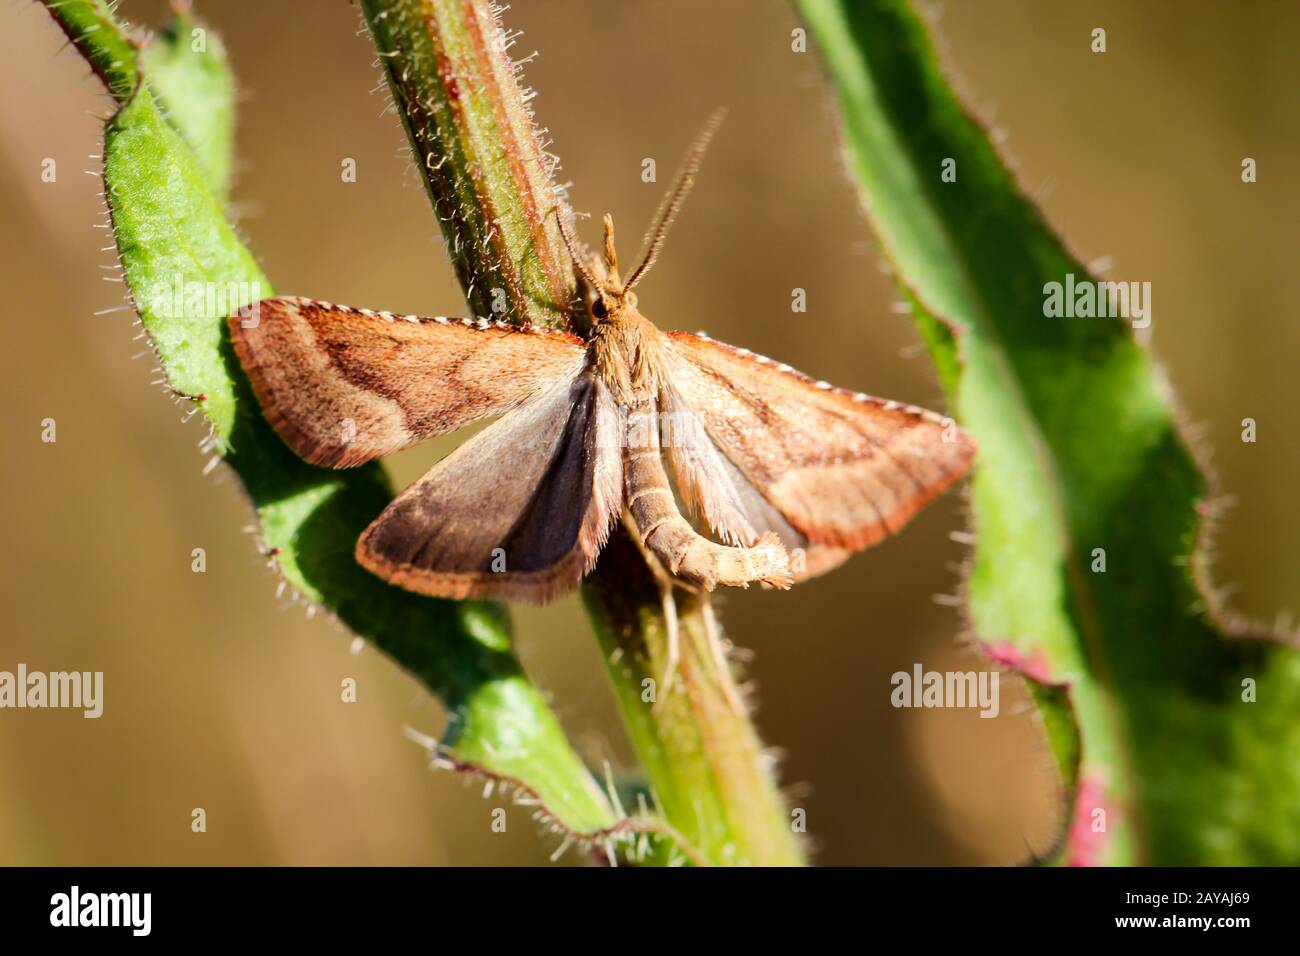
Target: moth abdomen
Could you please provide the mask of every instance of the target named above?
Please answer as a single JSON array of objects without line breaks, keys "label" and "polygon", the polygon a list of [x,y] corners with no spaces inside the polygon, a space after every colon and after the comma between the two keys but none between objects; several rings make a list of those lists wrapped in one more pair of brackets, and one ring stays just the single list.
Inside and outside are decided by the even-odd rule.
[{"label": "moth abdomen", "polygon": [[791,586],[793,579],[787,553],[775,534],[766,533],[751,547],[735,547],[719,544],[699,534],[680,512],[663,463],[659,438],[658,411],[653,403],[647,402],[638,406],[628,414],[624,451],[625,502],[644,544],[676,578],[711,590],[718,585],[744,587],[755,581],[783,589]]}]

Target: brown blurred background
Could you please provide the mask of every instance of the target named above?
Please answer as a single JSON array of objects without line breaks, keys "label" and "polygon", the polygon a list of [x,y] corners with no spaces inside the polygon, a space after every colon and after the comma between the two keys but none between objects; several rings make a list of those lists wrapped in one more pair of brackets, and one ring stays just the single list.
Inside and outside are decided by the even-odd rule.
[{"label": "brown blurred background", "polygon": [[[418,685],[370,649],[352,657],[346,634],[275,598],[276,579],[255,553],[247,509],[230,476],[200,477],[202,428],[159,393],[128,316],[92,314],[119,303],[96,196],[99,120],[109,103],[39,6],[10,0],[0,12],[7,53],[0,68],[0,273],[8,306],[0,365],[3,439],[0,668],[104,670],[105,716],[93,722],[74,712],[0,710],[0,864],[215,863],[542,863],[552,848],[517,809],[504,835],[489,830],[493,801],[446,773],[430,773],[402,726],[436,734],[443,716]],[[1236,502],[1220,535],[1219,579],[1237,583],[1236,605],[1261,618],[1296,603],[1298,421],[1295,225],[1300,218],[1299,6],[1262,2],[1043,3],[1038,0],[972,0],[932,9],[948,68],[976,111],[1003,131],[1023,182],[1083,258],[1113,256],[1113,277],[1153,282],[1154,345]],[[541,52],[526,71],[579,211],[613,213],[628,234],[639,235],[690,137],[716,105],[732,111],[664,256],[642,291],[643,309],[663,328],[703,329],[845,386],[933,407],[942,398],[911,325],[889,309],[893,296],[840,163],[828,92],[815,55],[790,52],[795,16],[784,2],[514,0],[506,26],[525,31],[514,53]],[[782,779],[809,791],[800,797],[823,864],[1012,863],[1048,843],[1060,804],[1038,729],[1018,687],[1003,695],[1002,716],[984,721],[973,711],[905,711],[889,707],[889,675],[898,669],[979,667],[960,643],[961,615],[932,598],[955,592],[962,549],[947,537],[963,525],[961,495],[948,495],[896,539],[790,594],[736,593],[723,599],[729,635],[752,652],[764,738],[785,754]],[[454,314],[464,308],[396,121],[370,91],[379,80],[355,7],[345,2],[205,2],[197,8],[224,37],[241,87],[236,202],[244,233],[279,291],[398,311]],[[631,760],[581,608],[573,601],[516,614],[520,653],[587,756]],[[447,446],[409,451],[393,464],[399,482],[410,481]],[[162,3],[124,0],[120,13],[138,23],[162,23]],[[358,678],[359,703],[339,703],[342,677]],[[1088,52],[1092,27],[1108,29],[1109,53]],[[1242,157],[1258,160],[1259,183],[1240,183]],[[807,289],[808,314],[790,313],[791,288]],[[640,182],[644,157],[657,159],[660,185]],[[190,832],[190,809],[207,809],[208,833]],[[1258,443],[1239,441],[1242,418],[1259,421]],[[342,158],[357,159],[358,182],[340,183]],[[208,573],[190,572],[193,547],[207,549]],[[44,417],[57,419],[58,443],[40,443]],[[40,181],[44,158],[57,160],[57,182]]]}]

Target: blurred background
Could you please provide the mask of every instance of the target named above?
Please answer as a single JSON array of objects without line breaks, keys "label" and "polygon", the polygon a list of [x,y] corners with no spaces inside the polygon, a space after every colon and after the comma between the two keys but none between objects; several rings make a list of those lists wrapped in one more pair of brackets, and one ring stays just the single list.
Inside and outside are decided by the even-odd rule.
[{"label": "blurred background", "polygon": [[[159,392],[128,314],[93,315],[120,302],[98,204],[99,119],[109,102],[39,5],[11,0],[0,7],[6,54],[0,70],[0,273],[8,306],[0,365],[4,467],[0,482],[0,669],[105,671],[105,716],[95,721],[69,711],[0,710],[0,864],[542,864],[554,847],[517,808],[504,834],[490,830],[493,800],[448,773],[433,773],[402,727],[437,734],[443,715],[417,684],[372,650],[353,656],[343,631],[275,597],[277,579],[254,550],[250,514],[232,476],[201,476],[203,428]],[[1295,54],[1300,5],[983,0],[927,7],[948,70],[977,114],[996,127],[1024,185],[1082,258],[1111,257],[1113,278],[1153,283],[1153,344],[1234,505],[1218,536],[1218,575],[1241,610],[1268,621],[1297,602],[1300,442],[1295,224],[1300,220],[1300,60]],[[625,231],[639,235],[696,127],[719,104],[731,112],[659,265],[640,291],[643,310],[663,328],[703,329],[846,387],[939,408],[941,393],[908,319],[889,311],[894,298],[841,165],[828,88],[814,54],[791,52],[792,8],[777,0],[610,2],[515,0],[505,25],[524,32],[513,52],[540,54],[525,70],[579,212],[612,212]],[[721,599],[728,635],[751,654],[763,738],[784,755],[781,778],[797,792],[823,864],[1011,864],[1047,847],[1059,823],[1061,795],[1023,689],[1005,680],[1001,716],[985,721],[973,710],[893,710],[888,677],[897,670],[980,668],[963,644],[961,611],[935,601],[959,587],[961,493],[928,508],[902,535],[789,594],[738,592]],[[464,308],[396,119],[385,115],[370,46],[351,3],[211,0],[196,8],[224,37],[240,88],[236,209],[245,236],[280,292],[402,312],[459,314]],[[586,756],[627,768],[632,760],[578,601],[515,613],[518,650]],[[399,484],[412,480],[455,443],[424,445],[391,463]],[[121,16],[161,26],[163,3],[123,0]],[[1093,27],[1108,29],[1108,53],[1088,51]],[[359,702],[340,703],[340,680],[356,677]],[[1259,182],[1239,181],[1244,156],[1258,160]],[[660,184],[641,182],[642,159],[657,160]],[[190,832],[191,808],[207,809],[207,833]],[[807,289],[807,314],[790,312],[792,288]],[[1258,443],[1239,440],[1244,417],[1258,421]],[[191,573],[194,547],[207,549],[207,574]],[[342,158],[357,160],[357,182],[340,182]],[[57,419],[57,444],[40,442],[45,417]],[[41,181],[44,159],[57,161],[57,181]]]}]

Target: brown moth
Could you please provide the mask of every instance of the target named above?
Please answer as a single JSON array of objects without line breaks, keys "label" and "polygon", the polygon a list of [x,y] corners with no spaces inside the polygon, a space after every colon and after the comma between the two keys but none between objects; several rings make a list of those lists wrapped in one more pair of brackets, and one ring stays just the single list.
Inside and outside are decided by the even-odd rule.
[{"label": "brown moth", "polygon": [[647,238],[646,252],[625,282],[620,276],[611,218],[605,217],[605,258],[585,265],[561,216],[561,235],[586,286],[591,328],[584,336],[481,319],[419,318],[296,298],[271,298],[255,306],[255,322],[238,315],[229,320],[234,346],[268,420],[291,448],[309,462],[339,468],[355,466],[487,417],[500,418],[441,461],[394,500],[358,539],[355,558],[376,575],[412,591],[445,598],[496,598],[544,603],[573,589],[593,566],[615,522],[622,520],[662,579],[706,590],[755,582],[779,588],[823,572],[901,528],[918,510],[968,470],[973,441],[950,421],[925,410],[838,389],[753,353],[686,332],[662,332],[639,312],[634,288],[653,265],[717,122],[696,141]]}]

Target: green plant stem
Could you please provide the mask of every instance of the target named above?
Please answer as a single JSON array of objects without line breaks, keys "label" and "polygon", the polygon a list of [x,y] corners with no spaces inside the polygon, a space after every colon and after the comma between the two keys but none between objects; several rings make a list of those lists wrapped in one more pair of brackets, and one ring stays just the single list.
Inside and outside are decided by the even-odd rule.
[{"label": "green plant stem", "polygon": [[[559,201],[513,66],[505,54],[502,31],[488,3],[477,0],[362,0],[362,7],[431,200],[471,307],[479,314],[495,313],[506,320],[572,328],[583,323],[573,272],[551,212]],[[642,700],[642,679],[664,677],[664,623],[657,591],[645,565],[621,531],[616,533],[583,589],[630,736],[644,768],[655,804],[671,827],[713,864],[785,864],[802,862],[799,846],[749,718],[725,704],[703,648],[704,611],[685,599],[680,614],[685,659],[676,692],[657,709]]]},{"label": "green plant stem", "polygon": [[[700,596],[676,588],[674,599],[679,620],[681,664],[671,679],[667,678],[668,643],[659,592],[632,540],[620,530],[603,550],[599,564],[583,592],[628,731],[643,765],[652,796],[668,820],[708,859],[725,865],[801,865],[802,848],[794,833],[791,817],[776,787],[773,770],[735,689],[729,666],[715,661],[708,631],[710,610]],[[673,685],[666,695],[662,693],[665,683]]]},{"label": "green plant stem", "polygon": [[564,328],[576,293],[574,274],[562,246],[554,213],[558,198],[531,118],[503,45],[497,20],[487,4],[462,0],[363,0],[362,6],[419,169],[463,289],[475,315]]},{"label": "green plant stem", "polygon": [[99,77],[113,97],[120,102],[126,101],[138,79],[136,47],[119,27],[107,0],[44,0],[44,5],[68,38]]}]

